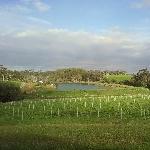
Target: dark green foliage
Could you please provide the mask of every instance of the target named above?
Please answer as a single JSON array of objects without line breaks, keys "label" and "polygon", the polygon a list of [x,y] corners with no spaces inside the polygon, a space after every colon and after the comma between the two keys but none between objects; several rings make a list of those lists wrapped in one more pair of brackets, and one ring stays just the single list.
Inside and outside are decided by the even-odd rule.
[{"label": "dark green foliage", "polygon": [[131,81],[131,84],[135,86],[141,86],[145,87],[150,88],[150,73],[147,68],[145,69],[139,70],[139,72],[135,75],[133,77]]},{"label": "dark green foliage", "polygon": [[2,80],[3,81],[7,80],[20,81],[24,81],[24,77],[22,73],[18,71],[13,70],[15,71],[13,71],[8,69],[2,65],[0,65],[0,82]]},{"label": "dark green foliage", "polygon": [[[22,71],[10,70],[5,67],[2,65],[0,65],[0,80],[18,81],[25,82],[30,82],[38,84],[40,80],[41,81],[45,84],[57,83],[64,82],[105,82],[105,76],[108,75],[123,75],[121,76],[128,74],[124,71],[110,71],[92,70],[86,70],[79,68],[72,68],[60,69],[53,71],[42,71],[26,70]],[[107,80],[106,81],[107,83]],[[116,84],[116,81],[115,82]]]},{"label": "dark green foliage", "polygon": [[22,98],[22,96],[19,84],[18,84],[14,82],[10,82],[6,81],[7,82],[1,81],[0,82],[0,102],[6,102],[18,100]]},{"label": "dark green foliage", "polygon": [[115,84],[113,83],[118,84],[122,84],[129,85],[128,82],[130,82],[130,81],[132,77],[132,75],[130,74],[108,74],[104,76],[104,82],[107,83]]}]

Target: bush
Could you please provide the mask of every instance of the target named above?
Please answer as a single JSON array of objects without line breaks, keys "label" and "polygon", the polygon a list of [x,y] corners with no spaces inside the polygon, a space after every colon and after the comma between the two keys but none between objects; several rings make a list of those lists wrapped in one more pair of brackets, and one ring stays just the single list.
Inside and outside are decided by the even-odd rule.
[{"label": "bush", "polygon": [[7,82],[1,81],[0,82],[0,102],[4,102],[15,101],[21,99],[22,97],[20,86],[19,84],[14,82],[10,82],[6,81]]},{"label": "bush", "polygon": [[46,93],[49,92],[47,93],[54,91],[55,89],[56,88],[50,85],[42,85],[37,88],[37,92],[39,93],[43,92],[41,93]]},{"label": "bush", "polygon": [[35,84],[31,83],[22,83],[21,86],[21,92],[25,94],[32,94],[36,92],[36,88]]},{"label": "bush", "polygon": [[50,92],[55,90],[55,87],[51,85],[45,85],[43,88],[44,90]]},{"label": "bush", "polygon": [[150,73],[148,69],[146,68],[147,69],[143,69],[139,70],[137,74],[133,76],[132,81],[131,79],[131,84],[134,86],[141,87],[145,87],[150,89]]}]

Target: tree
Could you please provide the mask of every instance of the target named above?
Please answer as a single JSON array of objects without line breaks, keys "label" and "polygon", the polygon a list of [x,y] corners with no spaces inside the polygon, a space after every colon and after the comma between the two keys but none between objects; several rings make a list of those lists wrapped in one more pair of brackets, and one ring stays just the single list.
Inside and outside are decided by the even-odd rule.
[{"label": "tree", "polygon": [[5,80],[5,76],[7,73],[7,68],[6,68],[2,65],[0,65],[0,74],[2,78],[2,82],[3,81]]},{"label": "tree", "polygon": [[137,86],[150,87],[150,73],[147,68],[145,69],[139,70],[137,74],[133,76],[133,77],[131,81],[133,84],[133,85]]}]

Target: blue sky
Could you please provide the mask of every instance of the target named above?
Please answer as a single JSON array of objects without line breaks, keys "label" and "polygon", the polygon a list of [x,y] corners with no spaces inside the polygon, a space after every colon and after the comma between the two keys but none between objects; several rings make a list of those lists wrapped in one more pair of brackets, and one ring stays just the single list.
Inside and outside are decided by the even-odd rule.
[{"label": "blue sky", "polygon": [[149,58],[150,54],[150,0],[122,0],[118,1],[110,0],[10,0],[0,0],[0,63],[13,68],[27,68],[54,69],[66,67],[80,67],[90,69],[111,69],[115,70],[117,69],[126,70],[132,72],[144,67],[149,67],[150,62]]}]

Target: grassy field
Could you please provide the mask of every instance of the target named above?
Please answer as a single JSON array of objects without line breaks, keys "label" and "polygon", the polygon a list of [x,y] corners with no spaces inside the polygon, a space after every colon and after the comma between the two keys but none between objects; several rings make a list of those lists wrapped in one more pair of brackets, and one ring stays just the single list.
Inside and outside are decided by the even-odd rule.
[{"label": "grassy field", "polygon": [[33,99],[29,98],[22,101],[6,103],[0,103],[0,149],[5,150],[17,149],[22,150],[35,149],[39,150],[41,149],[72,150],[89,149],[97,150],[101,149],[106,150],[117,150],[123,149],[128,150],[132,149],[139,150],[149,150],[150,144],[150,94],[149,90],[142,88],[126,88],[122,89],[117,88],[113,89],[109,89],[97,91],[78,91],[62,92],[54,91],[50,93],[41,93],[38,98]]},{"label": "grassy field", "polygon": [[119,74],[121,75],[110,75],[106,76],[107,81],[109,82],[113,82],[117,83],[122,82],[127,80],[128,82],[132,77],[132,75],[124,74],[126,75]]}]

